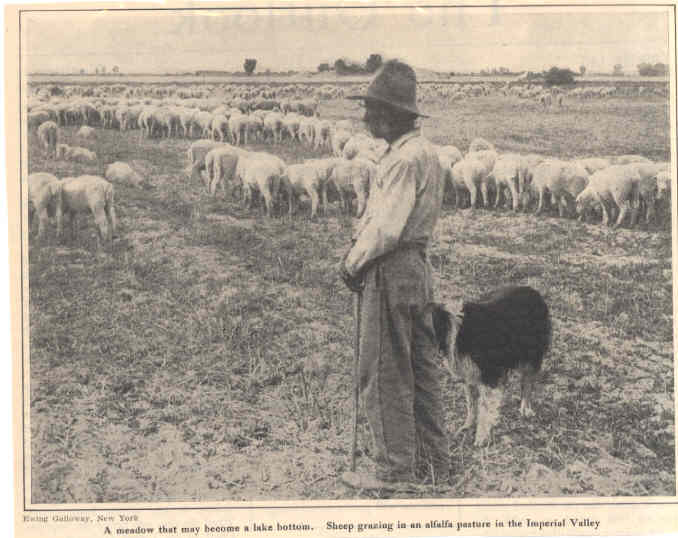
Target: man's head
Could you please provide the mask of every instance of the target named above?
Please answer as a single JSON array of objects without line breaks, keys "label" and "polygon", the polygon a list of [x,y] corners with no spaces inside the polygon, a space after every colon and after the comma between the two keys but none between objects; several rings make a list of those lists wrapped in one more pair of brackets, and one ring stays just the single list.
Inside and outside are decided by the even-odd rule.
[{"label": "man's head", "polygon": [[414,129],[414,122],[418,116],[422,116],[417,107],[416,100],[416,75],[410,66],[397,60],[390,60],[382,66],[368,87],[367,94],[352,97],[365,100],[366,112],[364,120],[373,136],[386,139],[389,143],[410,130]]}]

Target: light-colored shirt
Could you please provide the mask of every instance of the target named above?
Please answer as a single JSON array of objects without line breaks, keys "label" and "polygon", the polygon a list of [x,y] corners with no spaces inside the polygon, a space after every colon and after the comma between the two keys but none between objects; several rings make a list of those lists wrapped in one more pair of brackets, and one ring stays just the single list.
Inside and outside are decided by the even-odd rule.
[{"label": "light-colored shirt", "polygon": [[346,270],[352,275],[357,275],[368,263],[406,243],[421,243],[427,245],[431,238],[440,213],[444,186],[444,177],[437,153],[433,145],[421,135],[417,129],[402,136],[390,145],[379,163],[375,181],[371,186],[366,208],[354,235],[355,243],[347,256],[345,263]]}]

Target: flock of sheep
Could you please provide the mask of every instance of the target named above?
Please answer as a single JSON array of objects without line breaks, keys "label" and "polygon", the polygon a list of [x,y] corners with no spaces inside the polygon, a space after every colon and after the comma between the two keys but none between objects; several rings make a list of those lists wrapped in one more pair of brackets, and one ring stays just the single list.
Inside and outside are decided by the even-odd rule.
[{"label": "flock of sheep", "polygon": [[[335,99],[345,94],[334,86],[313,87],[296,85],[278,87],[233,85],[226,98],[214,99],[203,89],[163,89],[160,96],[154,87],[117,85],[96,88],[97,95],[81,95],[92,88],[75,87],[55,92],[40,87],[29,104],[28,121],[49,157],[85,163],[97,163],[97,156],[91,150],[59,143],[60,126],[80,126],[78,136],[85,139],[95,136],[95,127],[124,130],[138,129],[141,138],[199,138],[188,148],[188,176],[199,183],[212,195],[230,183],[241,188],[243,201],[251,207],[258,195],[262,198],[267,215],[273,215],[276,204],[287,202],[289,214],[293,215],[300,195],[310,198],[312,219],[327,206],[327,189],[336,191],[346,212],[352,211],[352,199],[357,198],[356,217],[362,214],[377,167],[386,144],[358,131],[351,120],[331,121],[318,116],[318,103],[324,99]],[[642,209],[646,222],[651,222],[657,206],[670,198],[670,164],[652,162],[642,156],[630,155],[565,161],[535,154],[498,153],[491,143],[476,138],[464,156],[455,146],[438,146],[439,157],[446,174],[446,185],[454,207],[499,207],[510,196],[512,210],[528,209],[534,200],[539,215],[549,202],[558,208],[560,216],[576,214],[583,220],[599,207],[604,225],[615,218],[614,227],[621,225],[629,214],[632,227]],[[29,176],[29,197],[31,212],[39,215],[38,236],[42,235],[49,215],[57,215],[57,233],[62,233],[61,216],[87,212],[93,213],[102,240],[111,240],[116,228],[112,183],[124,181],[139,185],[141,178],[127,163],[117,162],[107,168],[105,177],[85,176],[60,180],[51,174],[40,173]],[[298,144],[328,156],[289,165],[272,153],[245,149],[254,142],[274,146]],[[563,93],[523,85],[520,90],[542,100],[562,97]],[[476,85],[475,92],[489,92],[493,86]],[[358,93],[365,88],[356,87],[348,90]],[[438,91],[433,84],[427,91]]]}]

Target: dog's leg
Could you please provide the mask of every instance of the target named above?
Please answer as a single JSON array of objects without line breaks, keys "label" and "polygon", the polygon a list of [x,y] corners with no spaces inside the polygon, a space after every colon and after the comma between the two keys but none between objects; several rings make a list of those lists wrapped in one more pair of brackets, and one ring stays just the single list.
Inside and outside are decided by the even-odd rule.
[{"label": "dog's leg", "polygon": [[475,439],[475,446],[482,446],[488,444],[491,432],[498,419],[500,409],[504,392],[504,382],[500,381],[499,385],[495,389],[483,384],[479,384],[478,422]]},{"label": "dog's leg", "polygon": [[537,371],[532,365],[526,364],[521,364],[519,369],[521,378],[521,395],[520,414],[524,417],[531,417],[536,415],[531,406],[531,397],[536,379],[537,375]]},{"label": "dog's leg", "polygon": [[463,388],[466,402],[467,414],[464,424],[457,430],[457,434],[461,433],[466,430],[472,428],[475,424],[477,420],[478,408],[478,400],[477,393],[472,385],[464,383]]}]

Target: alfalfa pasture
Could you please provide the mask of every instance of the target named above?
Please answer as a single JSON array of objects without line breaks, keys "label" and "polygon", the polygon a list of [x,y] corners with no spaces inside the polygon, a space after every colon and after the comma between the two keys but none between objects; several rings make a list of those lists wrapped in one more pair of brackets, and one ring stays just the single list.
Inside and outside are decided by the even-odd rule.
[{"label": "alfalfa pasture", "polygon": [[[352,223],[335,201],[324,216],[310,222],[306,203],[294,217],[267,218],[227,195],[209,196],[202,185],[186,179],[188,139],[140,138],[139,132],[97,128],[95,139],[78,140],[73,126],[61,128],[61,141],[95,150],[98,160],[93,166],[46,158],[33,133],[29,135],[28,173],[46,171],[61,177],[89,173],[102,175],[107,163],[126,160],[145,175],[145,186],[114,185],[120,235],[108,250],[95,252],[93,221],[82,223],[76,240],[48,237],[45,244],[29,246],[30,406],[31,496],[33,503],[327,499],[353,499],[367,496],[344,487],[337,479],[350,463],[351,422],[352,298],[335,269],[348,246]],[[470,436],[454,436],[465,414],[461,385],[444,372],[453,482],[421,491],[420,497],[658,496],[675,494],[671,232],[668,211],[653,225],[614,229],[548,214],[537,217],[504,209],[459,210],[445,206],[431,253],[440,300],[452,304],[506,284],[528,284],[543,292],[553,315],[554,337],[535,395],[536,418],[525,420],[518,413],[518,386],[512,382],[491,446],[475,450]],[[545,110],[535,103],[495,94],[450,104],[430,101],[423,106],[434,117],[421,121],[425,134],[437,143],[455,144],[463,152],[477,135],[494,143],[499,151],[534,152],[557,157],[641,154],[655,160],[669,160],[668,100],[659,97],[576,100]],[[270,151],[291,164],[319,154],[300,145],[253,145],[249,149]],[[321,102],[320,116],[332,119],[359,118],[361,111],[343,99]],[[363,420],[359,430],[359,468],[368,468],[370,440]]]}]

